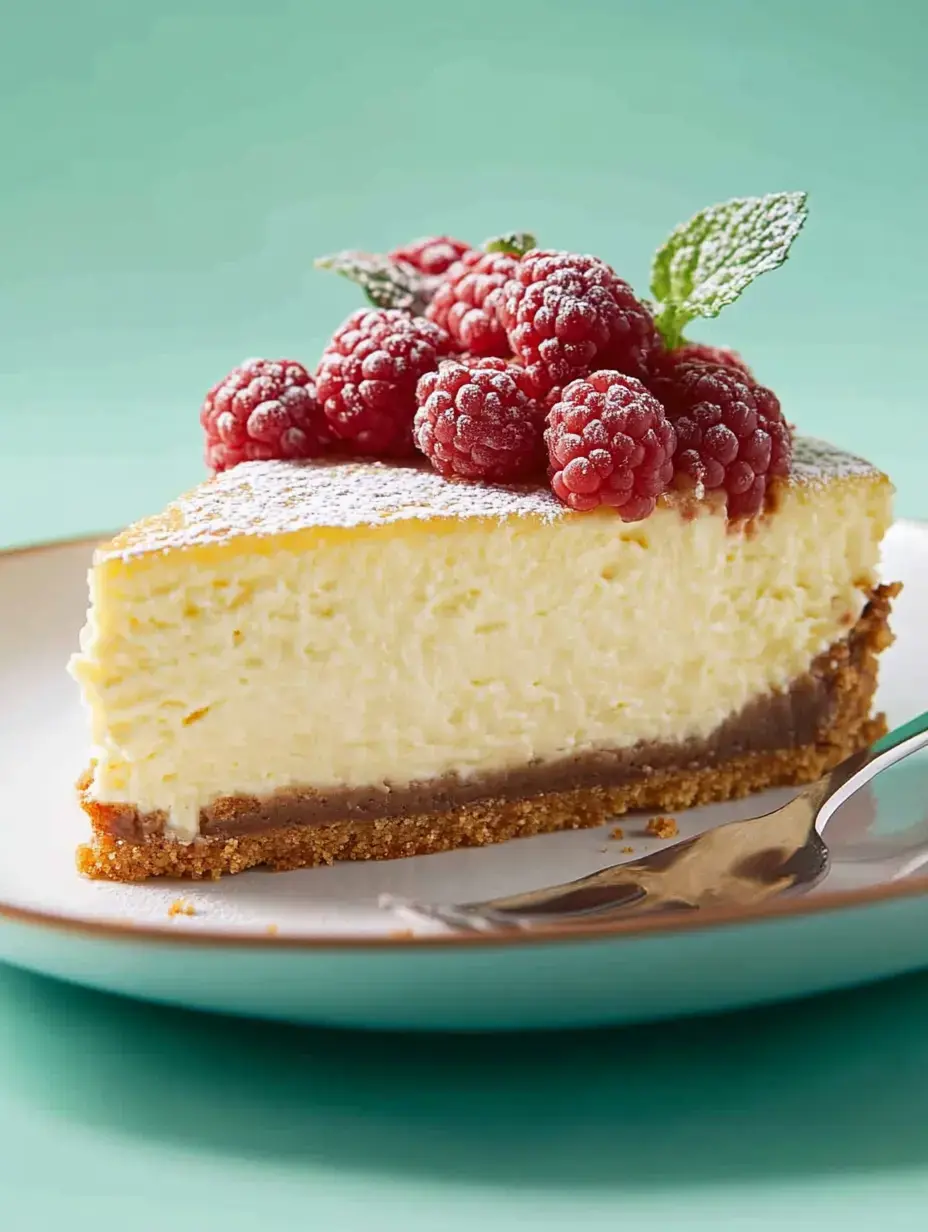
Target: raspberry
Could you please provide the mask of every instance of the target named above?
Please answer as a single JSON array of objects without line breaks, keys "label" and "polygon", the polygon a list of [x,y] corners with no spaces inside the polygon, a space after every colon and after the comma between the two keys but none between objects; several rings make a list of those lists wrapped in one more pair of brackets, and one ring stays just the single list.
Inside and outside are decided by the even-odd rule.
[{"label": "raspberry", "polygon": [[545,369],[551,386],[581,378],[593,367],[608,368],[643,379],[647,373],[648,359],[659,344],[652,316],[624,281],[604,262],[595,257],[533,249],[523,257],[501,295],[498,312],[513,351],[528,366],[539,365]]},{"label": "raspberry", "polygon": [[729,348],[717,347],[700,343],[686,343],[666,354],[678,364],[688,362],[701,362],[729,367],[753,380],[753,375],[750,369],[739,353]]},{"label": "raspberry", "polygon": [[411,266],[421,273],[430,276],[445,274],[451,265],[470,251],[470,245],[449,237],[442,236],[418,239],[389,253],[391,259]]},{"label": "raspberry", "polygon": [[662,395],[666,392],[665,382],[674,380],[674,374],[682,364],[703,363],[730,368],[750,380],[754,380],[752,372],[739,354],[731,349],[711,346],[700,343],[685,343],[671,350],[660,350],[652,355],[647,384],[659,399],[663,401]]},{"label": "raspberry", "polygon": [[437,372],[429,372],[420,379],[417,391],[418,409],[415,420],[415,441],[437,471],[444,476],[503,481],[544,473],[544,411],[528,392],[530,385],[521,369],[492,356],[463,363],[456,360],[442,362]]},{"label": "raspberry", "polygon": [[491,367],[498,371],[510,371],[528,397],[538,401],[545,413],[560,399],[562,390],[560,386],[551,386],[547,373],[538,365],[526,368],[515,356],[500,357],[475,355],[464,353],[454,357],[458,362],[466,366]]},{"label": "raspberry", "polygon": [[664,381],[662,389],[666,410],[677,432],[678,444],[674,462],[674,485],[682,488],[701,487],[707,490],[724,490],[730,519],[753,516],[763,509],[769,477],[788,475],[792,451],[791,434],[775,394],[731,367],[697,362],[677,366],[672,380]]},{"label": "raspberry", "polygon": [[512,353],[505,332],[499,320],[498,307],[503,288],[519,267],[518,258],[506,253],[484,253],[473,250],[452,266],[437,287],[427,310],[428,317],[444,328],[460,349],[476,354],[505,356]]},{"label": "raspberry", "polygon": [[318,398],[314,382],[307,369],[295,361],[252,359],[234,369],[207,393],[200,414],[200,421],[206,433],[205,459],[208,467],[216,472],[228,469],[243,461],[308,458],[320,455],[332,441]]},{"label": "raspberry", "polygon": [[673,475],[672,457],[677,437],[661,405],[638,379],[615,371],[603,370],[569,384],[549,413],[549,426],[545,434],[551,470],[553,490],[559,499],[573,509],[583,511],[606,505],[615,507],[625,521],[635,521],[651,515],[657,499],[669,486]]},{"label": "raspberry", "polygon": [[358,453],[391,456],[411,456],[414,452],[412,429],[416,409],[415,390],[419,377],[438,366],[439,357],[450,349],[446,332],[428,320],[394,309],[359,309],[338,329],[322,354],[316,374],[317,392],[331,429],[337,438],[350,443]]},{"label": "raspberry", "polygon": [[512,357],[503,357],[463,354],[453,356],[453,361],[462,366],[473,369],[508,373],[528,399],[535,401],[541,401],[538,385],[533,374]]}]

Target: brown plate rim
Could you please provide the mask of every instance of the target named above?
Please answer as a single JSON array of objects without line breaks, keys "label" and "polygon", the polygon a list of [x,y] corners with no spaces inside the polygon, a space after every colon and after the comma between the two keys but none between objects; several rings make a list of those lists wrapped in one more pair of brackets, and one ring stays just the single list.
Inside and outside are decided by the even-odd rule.
[{"label": "brown plate rim", "polygon": [[[169,925],[138,925],[64,915],[16,906],[0,901],[0,920],[121,942],[149,941],[189,947],[252,948],[323,951],[412,950],[426,951],[462,947],[520,947],[526,945],[579,943],[616,938],[641,939],[656,935],[681,934],[713,928],[751,925],[785,919],[796,919],[901,901],[928,893],[928,875],[861,888],[771,900],[752,907],[711,908],[689,916],[632,917],[607,923],[541,927],[523,933],[450,933],[418,936],[392,935],[354,937],[313,934],[283,935],[266,932],[225,932],[211,929],[180,931]],[[0,566],[8,559],[60,549],[83,546],[92,547],[111,536],[104,532],[0,549]],[[928,520],[901,517],[893,523],[928,531]]]}]

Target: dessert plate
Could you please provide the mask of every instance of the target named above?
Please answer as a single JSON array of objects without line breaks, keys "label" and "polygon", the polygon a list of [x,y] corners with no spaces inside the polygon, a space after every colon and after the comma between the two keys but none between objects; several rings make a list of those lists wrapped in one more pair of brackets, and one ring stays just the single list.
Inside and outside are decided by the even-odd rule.
[{"label": "dessert plate", "polygon": [[[622,837],[612,837],[613,827],[532,838],[494,847],[385,863],[353,864],[281,874],[252,872],[206,884],[156,882],[135,886],[86,882],[74,870],[73,851],[86,829],[72,786],[86,759],[87,734],[75,687],[63,669],[84,617],[90,542],[49,544],[0,556],[0,959],[98,989],[196,1008],[298,1021],[382,1028],[469,1029],[556,1027],[635,1021],[722,1009],[824,991],[928,966],[928,758],[919,754],[881,776],[834,817],[827,832],[834,863],[825,881],[808,893],[749,910],[633,919],[564,933],[549,929],[529,936],[457,934],[377,907],[380,894],[417,900],[466,901],[513,893],[578,876],[662,845],[644,834],[646,817],[621,818]],[[906,583],[893,622],[899,639],[884,657],[879,701],[896,725],[928,706],[928,665],[923,638],[928,622],[928,526],[902,522],[893,527],[885,543],[884,576]],[[772,807],[790,795],[775,793],[678,815],[682,835]]]}]

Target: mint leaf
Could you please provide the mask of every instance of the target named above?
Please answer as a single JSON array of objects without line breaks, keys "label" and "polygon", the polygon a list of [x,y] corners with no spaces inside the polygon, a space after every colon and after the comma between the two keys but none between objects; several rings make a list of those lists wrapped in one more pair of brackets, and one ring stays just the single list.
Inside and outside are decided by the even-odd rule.
[{"label": "mint leaf", "polygon": [[724,306],[734,301],[759,276],[783,263],[807,216],[805,192],[782,192],[759,197],[739,198],[705,209],[674,230],[656,254],[652,266],[651,291],[661,306],[656,323],[669,348],[679,344],[685,325],[696,316],[716,317]]},{"label": "mint leaf", "polygon": [[315,259],[315,266],[333,271],[362,287],[371,304],[380,308],[404,309],[416,315],[423,313],[432,296],[434,281],[421,274],[411,266],[396,262],[383,255],[353,250],[347,250]]},{"label": "mint leaf", "polygon": [[483,246],[486,253],[506,253],[520,257],[537,246],[535,237],[531,233],[525,232],[511,232],[487,240]]}]

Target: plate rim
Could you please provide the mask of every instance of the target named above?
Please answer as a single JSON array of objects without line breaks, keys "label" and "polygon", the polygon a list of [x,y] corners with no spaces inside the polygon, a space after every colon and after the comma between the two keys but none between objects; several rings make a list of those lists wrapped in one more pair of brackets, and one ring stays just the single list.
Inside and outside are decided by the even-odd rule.
[{"label": "plate rim", "polygon": [[[751,907],[707,908],[693,915],[643,916],[608,922],[542,926],[525,932],[449,933],[414,935],[389,934],[364,936],[340,936],[315,933],[280,935],[266,931],[201,929],[177,930],[169,926],[98,920],[23,907],[0,900],[0,921],[121,942],[151,941],[188,947],[325,951],[414,950],[485,947],[519,948],[526,945],[572,944],[616,938],[635,939],[749,925],[786,919],[797,919],[917,898],[928,893],[928,874],[917,877],[851,889],[770,900]],[[46,540],[0,549],[0,568],[10,559],[65,548],[85,546],[92,548],[111,536],[112,531]],[[928,519],[895,518],[891,526],[907,526],[928,534]]]}]

